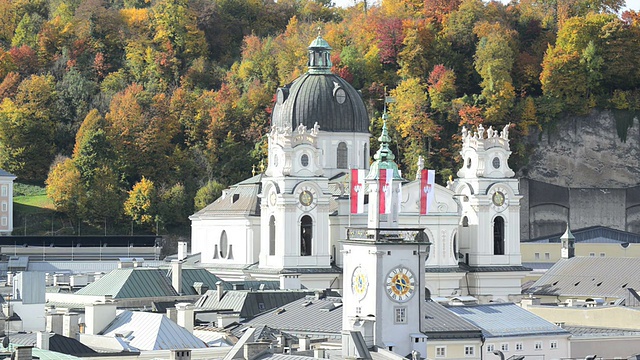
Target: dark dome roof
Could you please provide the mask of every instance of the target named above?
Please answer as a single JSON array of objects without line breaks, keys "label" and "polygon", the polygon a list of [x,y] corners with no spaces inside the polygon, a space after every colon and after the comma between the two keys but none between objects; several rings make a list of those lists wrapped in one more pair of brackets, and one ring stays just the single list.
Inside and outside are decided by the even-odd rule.
[{"label": "dark dome roof", "polygon": [[369,133],[369,118],[363,101],[359,92],[346,81],[330,71],[331,65],[329,54],[331,47],[319,36],[309,47],[309,71],[284,88],[278,89],[277,100],[272,116],[272,124],[281,127],[291,126],[294,130],[301,124],[311,129],[317,121],[320,130],[334,132],[350,132]]}]

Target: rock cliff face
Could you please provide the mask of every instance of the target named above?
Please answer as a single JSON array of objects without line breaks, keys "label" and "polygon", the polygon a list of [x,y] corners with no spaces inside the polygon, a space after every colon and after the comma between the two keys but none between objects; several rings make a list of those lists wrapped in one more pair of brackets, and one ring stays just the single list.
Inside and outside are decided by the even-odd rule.
[{"label": "rock cliff face", "polygon": [[640,126],[637,119],[634,120],[633,127],[629,128],[626,142],[622,142],[617,135],[616,122],[611,112],[593,112],[590,116],[569,118],[559,124],[557,128],[551,131],[545,131],[540,138],[537,133],[531,136],[530,141],[537,145],[528,165],[520,171],[519,175],[535,180],[559,186],[574,188],[624,188],[640,184]]}]

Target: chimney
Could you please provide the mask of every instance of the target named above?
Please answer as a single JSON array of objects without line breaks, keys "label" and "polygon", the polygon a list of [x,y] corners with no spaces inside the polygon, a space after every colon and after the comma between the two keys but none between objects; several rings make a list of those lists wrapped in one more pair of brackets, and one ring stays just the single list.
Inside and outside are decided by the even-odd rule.
[{"label": "chimney", "polygon": [[116,303],[112,301],[103,303],[97,302],[85,307],[85,322],[86,324],[85,333],[91,335],[97,335],[113,321],[116,315]]},{"label": "chimney", "polygon": [[79,331],[79,313],[68,313],[63,315],[62,320],[62,330],[60,334],[64,336],[72,338],[76,338],[76,335]]},{"label": "chimney", "polygon": [[569,223],[567,223],[567,227],[565,233],[560,237],[562,246],[561,251],[561,259],[567,259],[575,257],[575,238],[571,232],[569,228]]},{"label": "chimney", "polygon": [[303,336],[299,338],[299,347],[298,351],[305,351],[310,350],[310,338],[307,336]]},{"label": "chimney", "polygon": [[174,260],[171,262],[172,270],[172,285],[178,294],[182,295],[182,262],[179,260]]},{"label": "chimney", "polygon": [[181,261],[187,258],[187,242],[183,241],[179,241],[181,242],[178,242],[178,252],[177,256],[179,261]]},{"label": "chimney", "polygon": [[38,331],[37,333],[36,331],[36,347],[37,347],[43,350],[48,350],[49,348],[49,342],[50,334],[47,332],[42,331]]},{"label": "chimney", "polygon": [[187,349],[183,349],[177,350],[179,349],[173,349],[175,350],[171,350],[170,359],[171,360],[191,360],[191,350]]},{"label": "chimney", "polygon": [[193,285],[193,287],[198,295],[203,295],[207,292],[209,288],[207,284],[205,284],[202,282],[195,282]]},{"label": "chimney", "polygon": [[167,308],[166,313],[167,318],[168,318],[176,323],[177,323],[177,312],[176,308]]},{"label": "chimney", "polygon": [[32,357],[32,352],[33,346],[17,346],[15,350],[15,360],[32,360],[33,356]]},{"label": "chimney", "polygon": [[46,314],[46,332],[52,332],[56,334],[62,334],[63,326],[63,313],[57,313],[55,309]]},{"label": "chimney", "polygon": [[260,354],[264,353],[270,349],[270,344],[266,342],[257,342],[253,343],[245,343],[244,348],[244,360],[252,360],[256,358]]},{"label": "chimney", "polygon": [[194,323],[194,305],[187,303],[176,303],[177,319],[177,324],[181,326],[187,330],[191,333],[193,333]]},{"label": "chimney", "polygon": [[218,281],[217,283],[216,281],[216,288],[218,297],[218,301],[221,301],[224,295],[223,284],[223,282],[222,281]]},{"label": "chimney", "polygon": [[237,323],[241,320],[240,319],[239,313],[235,312],[233,313],[218,313],[217,316],[217,327],[222,329],[229,325],[233,323]]}]

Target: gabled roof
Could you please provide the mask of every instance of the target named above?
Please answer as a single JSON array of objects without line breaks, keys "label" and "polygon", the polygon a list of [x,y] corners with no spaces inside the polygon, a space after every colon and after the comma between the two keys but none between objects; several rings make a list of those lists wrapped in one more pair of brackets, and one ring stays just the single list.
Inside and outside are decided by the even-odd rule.
[{"label": "gabled roof", "polygon": [[159,297],[166,296],[178,296],[178,294],[172,286],[170,281],[165,272],[159,269],[141,268],[126,268],[124,269],[115,269],[102,277],[98,280],[77,291],[76,294],[81,295],[98,295],[96,296],[111,295],[113,299],[126,298]]},{"label": "gabled roof", "polygon": [[[97,356],[99,353],[75,339],[57,334],[48,334],[47,332],[46,336],[49,336],[49,348],[48,350],[64,354],[80,357]],[[35,345],[37,341],[37,333],[18,333],[16,334],[11,334],[10,339],[11,343],[19,345],[29,345],[27,346]]]},{"label": "gabled roof", "polygon": [[462,318],[481,329],[483,334],[486,338],[524,336],[532,335],[536,336],[545,335],[570,335],[568,331],[512,303],[493,303],[491,304],[460,306],[447,306],[448,309]]},{"label": "gabled roof", "polygon": [[252,327],[267,326],[272,329],[288,332],[310,332],[340,334],[342,327],[342,299],[339,297],[327,296],[319,299],[314,296],[307,296],[255,317],[251,320],[246,322],[242,328]]},{"label": "gabled roof", "polygon": [[[593,226],[570,231],[573,234],[575,243],[640,243],[640,235],[635,233],[628,232],[611,228],[602,226]],[[560,243],[560,238],[565,232],[547,236],[539,237],[528,240],[522,240],[523,243]]]},{"label": "gabled roof", "polygon": [[206,348],[206,344],[188,331],[171,320],[163,314],[140,312],[124,311],[117,315],[114,320],[102,333],[102,335],[109,336],[121,336],[129,342],[130,346],[134,347],[140,350],[158,350]]},{"label": "gabled roof", "polygon": [[262,174],[259,174],[236,184],[223,191],[223,195],[207,206],[189,217],[192,220],[213,215],[217,217],[224,216],[260,216],[260,200],[258,196],[261,190],[262,184],[261,182]]},{"label": "gabled roof", "polygon": [[195,305],[196,309],[211,310],[228,310],[239,313],[241,318],[252,318],[258,314],[284,305],[314,293],[311,291],[281,290],[267,291],[233,290],[224,291],[223,296],[220,300],[217,290],[208,290],[201,298],[196,301]]},{"label": "gabled roof", "polygon": [[622,298],[626,297],[629,288],[640,289],[640,278],[635,270],[640,268],[640,258],[587,257],[574,257],[567,259],[561,259],[542,275],[526,292],[539,295],[566,296],[609,297],[615,297]]},{"label": "gabled roof", "polygon": [[424,317],[422,321],[422,328],[421,332],[427,335],[429,339],[459,339],[480,338],[482,335],[481,329],[457,315],[442,305],[434,301],[427,301],[422,304],[422,310],[421,312]]}]

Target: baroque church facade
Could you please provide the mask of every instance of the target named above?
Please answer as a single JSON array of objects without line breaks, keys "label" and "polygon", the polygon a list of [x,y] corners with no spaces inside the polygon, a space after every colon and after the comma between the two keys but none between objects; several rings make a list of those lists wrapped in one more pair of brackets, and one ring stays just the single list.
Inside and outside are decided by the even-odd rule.
[{"label": "baroque church facade", "polygon": [[[331,288],[354,294],[350,284],[357,279],[356,273],[369,272],[369,283],[384,283],[388,266],[381,266],[376,256],[352,256],[360,251],[386,254],[384,263],[393,265],[398,272],[409,271],[426,293],[415,298],[471,295],[484,302],[513,300],[519,296],[521,280],[530,270],[521,266],[519,227],[520,196],[518,182],[508,164],[509,150],[508,125],[501,131],[479,127],[473,130],[462,129],[462,155],[465,163],[457,174],[458,178],[444,186],[434,185],[432,201],[427,215],[420,215],[420,179],[410,182],[398,176],[393,183],[396,188],[393,213],[377,215],[375,184],[366,182],[376,178],[380,159],[370,162],[369,119],[361,94],[344,80],[331,72],[330,45],[319,36],[308,48],[308,71],[290,84],[278,89],[268,140],[268,165],[265,171],[230,187],[214,202],[190,217],[192,224],[191,253],[200,253],[201,265],[227,280],[278,280],[282,288]],[[349,230],[358,229],[403,228],[420,229],[428,249],[421,248],[422,257],[411,255],[417,250],[396,251],[372,248],[349,239]],[[365,185],[368,192],[368,203],[363,214],[350,214],[350,169],[365,169],[368,173]],[[364,298],[349,296],[344,299],[352,303],[353,312]],[[392,154],[384,160],[393,162]]]}]

